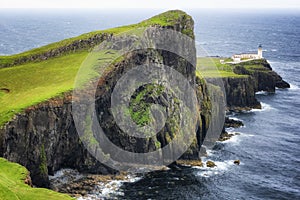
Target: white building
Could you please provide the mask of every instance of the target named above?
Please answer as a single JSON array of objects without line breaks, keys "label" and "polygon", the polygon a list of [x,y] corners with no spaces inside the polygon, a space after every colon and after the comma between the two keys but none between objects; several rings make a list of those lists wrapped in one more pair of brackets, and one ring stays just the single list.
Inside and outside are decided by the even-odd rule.
[{"label": "white building", "polygon": [[256,59],[262,59],[263,57],[262,53],[263,53],[262,49],[262,45],[259,45],[257,54],[255,53],[248,53],[236,54],[232,56],[233,61],[236,62],[240,62],[241,60]]}]

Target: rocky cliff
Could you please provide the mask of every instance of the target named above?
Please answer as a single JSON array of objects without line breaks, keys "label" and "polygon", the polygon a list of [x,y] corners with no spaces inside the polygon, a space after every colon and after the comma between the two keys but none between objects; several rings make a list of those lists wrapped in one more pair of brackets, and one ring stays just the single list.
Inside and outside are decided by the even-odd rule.
[{"label": "rocky cliff", "polygon": [[288,88],[291,86],[286,82],[284,81],[280,75],[273,71],[269,63],[264,59],[259,60],[254,60],[240,63],[232,65],[233,72],[240,75],[248,75],[245,77],[233,77],[223,78],[227,101],[227,105],[229,110],[237,111],[244,110],[249,110],[253,108],[261,108],[260,104],[255,97],[255,93],[261,91],[269,92],[274,93],[276,88]]},{"label": "rocky cliff", "polygon": [[[173,41],[175,49],[187,58],[184,58],[174,53],[157,47],[171,39],[170,35],[165,35],[161,28],[176,31],[193,38],[193,21],[191,17],[180,11],[169,11],[149,20],[142,22],[143,31],[130,31],[126,34],[120,35],[109,32],[87,36],[83,39],[72,39],[58,48],[47,47],[40,51],[35,51],[31,54],[25,54],[17,58],[13,57],[2,63],[0,67],[11,67],[15,64],[34,61],[38,62],[77,51],[91,51],[91,48],[105,40],[110,41],[106,44],[112,47],[112,51],[106,51],[104,55],[110,55],[122,45],[135,44],[139,45],[149,43],[155,46],[144,50],[136,49],[119,57],[117,61],[108,66],[98,82],[95,95],[95,114],[99,123],[107,136],[115,145],[127,151],[139,153],[151,152],[166,146],[178,135],[193,134],[193,141],[187,150],[181,157],[185,159],[197,159],[209,127],[222,122],[222,117],[213,122],[212,114],[219,115],[223,110],[213,108],[214,102],[223,101],[222,93],[214,86],[215,95],[209,95],[209,88],[204,80],[195,76],[196,56],[195,44],[187,40],[177,44]],[[99,162],[91,155],[82,142],[76,128],[72,111],[72,102],[76,101],[72,92],[66,92],[64,94],[35,105],[26,108],[23,112],[18,114],[0,129],[0,156],[24,166],[30,171],[33,184],[37,186],[49,187],[48,175],[62,168],[72,168],[84,172],[106,174],[117,171]],[[193,123],[191,128],[185,132],[180,131],[178,124],[182,114],[182,108],[179,100],[176,96],[177,89],[167,89],[158,84],[143,85],[136,90],[132,96],[132,101],[127,114],[140,126],[150,123],[149,119],[150,105],[155,104],[164,108],[169,117],[164,125],[157,135],[149,138],[139,138],[127,135],[118,125],[111,111],[111,95],[119,79],[134,67],[148,64],[164,65],[169,66],[181,74],[196,91],[197,103],[197,118]],[[261,106],[255,97],[255,92],[262,90],[273,92],[276,87],[284,88],[288,86],[271,68],[266,61],[262,60],[256,65],[260,65],[260,69],[253,69],[253,63],[244,63],[233,66],[234,72],[238,74],[247,75],[239,78],[229,77],[223,78],[227,101],[227,105],[230,110],[239,110],[255,108]],[[104,66],[100,57],[94,69],[99,69]],[[93,121],[87,120],[82,123],[90,127],[94,126]],[[151,36],[157,38],[157,44],[150,40]],[[157,23],[159,18],[168,19],[161,23]],[[219,129],[210,130],[219,136]],[[137,38],[142,36],[143,42],[137,42]],[[82,106],[82,114],[89,108]],[[84,93],[88,94],[90,90],[86,89]]]},{"label": "rocky cliff", "polygon": [[[0,130],[0,156],[4,157],[11,161],[19,163],[27,168],[31,173],[33,184],[37,186],[49,187],[49,183],[48,174],[52,174],[57,170],[64,168],[73,168],[83,172],[107,174],[108,173],[115,173],[116,171],[97,161],[85,148],[80,139],[75,126],[72,111],[72,94],[68,92],[60,96],[27,108],[24,112],[18,114]],[[180,116],[180,106],[174,107],[176,98],[172,96],[173,91],[164,90],[154,97],[155,90],[151,87],[146,86],[137,90],[137,97],[140,93],[144,94],[143,100],[139,102],[132,108],[139,117],[144,117],[145,113],[141,113],[141,108],[149,103],[154,103],[166,107],[167,112],[171,112],[175,113],[172,120],[167,121],[164,127],[156,136],[149,139],[139,139],[128,136],[118,127],[114,119],[110,110],[110,100],[112,91],[119,78],[135,66],[140,65],[147,64],[151,61],[159,65],[166,65],[171,67],[182,74],[189,82],[192,87],[196,87],[199,104],[198,119],[194,123],[194,128],[190,132],[194,134],[194,141],[189,150],[185,153],[183,157],[188,158],[197,158],[200,146],[209,123],[210,114],[209,111],[209,98],[206,92],[206,84],[202,81],[195,81],[195,66],[196,58],[195,43],[187,47],[185,46],[178,46],[181,52],[189,57],[190,62],[173,53],[159,49],[137,50],[125,55],[106,70],[105,74],[97,84],[96,101],[96,111],[98,119],[108,138],[116,145],[126,150],[134,152],[149,152],[165,146],[179,133],[176,127],[176,116]],[[155,33],[162,42],[170,39],[159,33],[159,28],[164,28],[177,31],[187,35],[193,38],[193,21],[191,17],[180,11],[170,11],[159,16],[164,17],[173,12],[172,23],[165,26],[156,24],[147,24],[145,32],[150,35]],[[102,41],[107,35],[95,36],[86,40],[74,42],[67,46],[44,53],[17,59],[13,62],[20,63],[35,60],[48,59],[48,57],[58,56],[65,51],[73,51],[91,44],[91,46]],[[109,39],[113,40],[120,36],[109,35]],[[135,38],[131,36],[122,36],[126,41],[126,37]],[[131,117],[135,117],[132,113]]]}]

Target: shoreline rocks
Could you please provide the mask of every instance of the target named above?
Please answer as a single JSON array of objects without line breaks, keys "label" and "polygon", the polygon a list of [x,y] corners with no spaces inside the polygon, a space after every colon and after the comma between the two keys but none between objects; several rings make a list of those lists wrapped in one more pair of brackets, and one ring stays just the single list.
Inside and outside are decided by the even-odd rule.
[{"label": "shoreline rocks", "polygon": [[210,168],[213,168],[217,166],[214,162],[209,160],[209,161],[206,162],[206,166]]}]

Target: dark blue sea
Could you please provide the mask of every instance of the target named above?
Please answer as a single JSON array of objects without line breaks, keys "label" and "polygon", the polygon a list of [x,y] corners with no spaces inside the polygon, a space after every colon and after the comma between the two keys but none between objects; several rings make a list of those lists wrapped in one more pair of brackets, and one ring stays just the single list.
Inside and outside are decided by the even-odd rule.
[{"label": "dark blue sea", "polygon": [[[101,191],[96,191],[88,199],[97,198],[138,199],[206,199],[210,200],[235,199],[276,199],[285,200],[300,199],[300,58],[300,10],[261,10],[257,11],[235,10],[193,10],[188,12],[195,19],[196,45],[202,48],[211,56],[230,56],[235,53],[256,51],[258,45],[263,44],[264,56],[271,64],[273,69],[292,85],[290,89],[278,89],[275,94],[258,93],[257,97],[262,103],[262,110],[254,110],[242,113],[232,113],[230,117],[242,120],[245,126],[240,128],[227,130],[231,132],[239,132],[240,134],[225,142],[217,143],[215,147],[204,160],[213,160],[217,164],[217,168],[191,168],[180,171],[168,171],[152,173],[123,182],[115,182],[113,187],[107,187]],[[0,10],[0,54],[14,54],[50,43],[91,31],[103,29],[137,22],[160,12],[156,10],[113,10],[109,11],[93,10],[61,10],[57,11],[51,10]],[[237,158],[242,162],[239,166],[232,164]],[[198,54],[203,57],[203,51],[198,50]]]}]

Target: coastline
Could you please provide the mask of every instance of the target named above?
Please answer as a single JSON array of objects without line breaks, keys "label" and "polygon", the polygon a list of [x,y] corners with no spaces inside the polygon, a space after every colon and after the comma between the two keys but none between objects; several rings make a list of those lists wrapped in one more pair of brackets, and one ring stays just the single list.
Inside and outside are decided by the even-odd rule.
[{"label": "coastline", "polygon": [[[228,94],[227,99],[227,105],[229,111],[238,112],[250,111],[252,109],[256,109],[261,108],[260,103],[256,100],[255,95],[258,92],[262,91],[271,92],[269,93],[275,92],[275,88],[278,86],[286,89],[287,85],[283,81],[279,75],[274,72],[269,64],[264,60],[259,60],[261,67],[255,70],[244,66],[235,66],[230,72],[232,76],[225,77],[221,75],[221,77],[225,84],[226,94]],[[93,178],[88,178],[81,183],[84,185],[88,185],[86,192],[82,191],[80,195],[84,195],[88,194],[88,190],[92,189],[92,187],[100,181],[101,181],[105,184],[115,180],[123,181],[131,178],[124,175],[118,176],[104,175],[100,175]],[[65,101],[60,97],[54,99],[53,103],[46,103],[44,102],[28,109],[25,111],[32,114],[36,111],[40,112],[47,108],[50,104],[50,110],[53,109],[54,110],[61,106],[61,105],[65,106]],[[184,160],[178,163],[184,165],[188,164],[193,165],[200,166],[201,164],[198,159],[193,161],[192,159],[188,161]],[[221,140],[224,141],[230,140],[230,138],[235,136],[231,133],[227,133],[223,132],[221,136]],[[228,127],[232,126],[237,127],[241,125],[240,122],[228,120],[227,125]],[[63,190],[68,193],[73,190],[78,190],[78,187],[82,187],[76,183],[75,184],[74,189],[68,190]],[[54,170],[49,170],[50,174],[54,174]],[[271,73],[264,73],[267,69]],[[70,101],[67,96],[63,98]],[[107,171],[107,173],[116,173],[111,171]],[[0,131],[0,136],[5,134]],[[3,151],[1,146],[0,149],[0,154],[2,150]],[[259,63],[255,63],[252,65],[256,65]],[[243,88],[238,90],[235,88]],[[212,78],[217,78],[215,77],[209,77]]]}]

